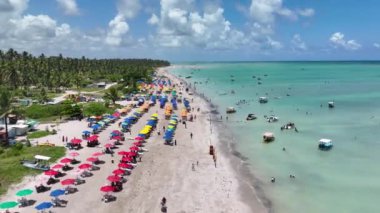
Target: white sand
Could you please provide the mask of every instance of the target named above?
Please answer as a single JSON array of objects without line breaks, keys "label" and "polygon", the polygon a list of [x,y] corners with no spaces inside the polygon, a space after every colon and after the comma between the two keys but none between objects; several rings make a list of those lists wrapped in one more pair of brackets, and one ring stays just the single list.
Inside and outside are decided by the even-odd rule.
[{"label": "white sand", "polygon": [[[158,111],[160,120],[157,129],[148,140],[145,148],[150,150],[143,155],[142,162],[133,170],[131,175],[127,176],[128,182],[123,185],[123,191],[116,193],[117,201],[109,203],[100,202],[102,194],[99,190],[101,186],[108,184],[107,178],[117,166],[120,156],[114,155],[115,164],[111,163],[111,155],[100,156],[100,160],[105,160],[106,164],[100,165],[101,169],[93,172],[95,176],[86,178],[86,183],[77,187],[80,191],[74,194],[61,196],[61,198],[69,201],[67,207],[50,209],[54,212],[154,212],[160,212],[160,202],[163,196],[167,198],[168,212],[267,212],[258,199],[251,199],[248,206],[244,201],[239,190],[242,181],[234,171],[230,162],[230,156],[226,156],[217,150],[217,167],[215,168],[212,158],[208,153],[210,141],[218,148],[218,136],[216,130],[211,134],[207,104],[203,100],[197,97],[189,97],[189,99],[194,98],[194,102],[190,104],[194,109],[201,108],[201,112],[192,112],[198,118],[193,122],[187,122],[187,129],[183,124],[179,124],[176,131],[177,146],[164,145],[162,137],[157,135],[157,130],[163,133],[162,126],[167,126],[168,121],[164,119],[164,111],[157,105],[151,108],[132,128],[132,137],[136,136],[149,118],[151,114]],[[62,135],[79,138],[83,130],[88,129],[84,121],[70,121],[59,126],[59,130],[57,135],[40,139],[41,143],[48,140],[62,146]],[[34,187],[44,175],[29,177],[21,183],[10,189],[6,195],[2,197],[1,201],[18,199],[13,195],[20,189]],[[83,162],[93,153],[101,150],[101,148],[85,148],[78,151],[81,155],[76,158]],[[113,124],[100,134],[100,140],[103,145],[108,142],[110,131],[117,129],[117,124]],[[33,194],[27,198],[37,200],[37,204],[44,201],[50,201],[49,192],[39,194]],[[122,150],[127,150],[133,141],[128,139],[116,152]],[[33,206],[21,209],[14,209],[20,212],[36,212]],[[76,177],[77,168],[61,179]],[[63,188],[59,183],[54,185],[52,189]],[[196,165],[194,172],[192,168],[192,162]],[[195,135],[190,140],[190,131]],[[168,75],[160,69],[161,74]],[[179,104],[180,110],[184,104]],[[179,115],[179,111],[175,112]]]}]

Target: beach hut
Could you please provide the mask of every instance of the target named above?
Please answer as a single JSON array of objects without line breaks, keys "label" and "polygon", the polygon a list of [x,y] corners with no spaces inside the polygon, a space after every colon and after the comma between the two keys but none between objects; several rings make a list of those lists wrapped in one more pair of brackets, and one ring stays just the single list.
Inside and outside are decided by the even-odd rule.
[{"label": "beach hut", "polygon": [[263,141],[266,142],[270,142],[274,141],[275,138],[273,133],[271,132],[265,132],[263,135]]}]

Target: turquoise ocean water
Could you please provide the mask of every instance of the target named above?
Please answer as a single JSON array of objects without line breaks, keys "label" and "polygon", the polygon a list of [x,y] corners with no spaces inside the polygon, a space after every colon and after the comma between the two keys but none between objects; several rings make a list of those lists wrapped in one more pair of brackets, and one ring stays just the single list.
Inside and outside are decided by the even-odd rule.
[{"label": "turquoise ocean water", "polygon": [[[216,63],[180,64],[170,72],[178,76],[193,76],[185,80],[196,86],[198,92],[203,93],[217,106],[225,119],[225,107],[234,106],[238,113],[229,116],[228,121],[224,120],[233,132],[237,142],[239,151],[248,158],[255,176],[261,180],[265,194],[272,202],[274,212],[295,213],[301,212],[316,213],[325,213],[334,212],[338,213],[363,212],[373,213],[380,212],[380,165],[380,63],[370,62],[305,62],[261,63]],[[333,140],[334,148],[327,152],[319,151],[317,147],[320,138],[329,138]],[[275,134],[276,140],[268,144],[262,143],[262,133],[269,130]],[[300,132],[289,130],[281,131],[280,127],[288,122],[294,122]],[[279,116],[278,123],[267,123],[263,116],[272,114]],[[255,113],[259,119],[252,121],[244,121],[248,113]],[[269,100],[268,104],[258,104],[259,96],[267,96]],[[335,100],[335,109],[327,108],[327,101]],[[272,184],[269,180],[272,176],[276,178],[276,183]],[[240,100],[246,100],[246,104],[235,105]],[[289,179],[290,174],[296,175],[296,179]],[[261,78],[262,84],[258,84],[257,78]],[[232,89],[236,94],[230,94]],[[281,150],[285,147],[286,151]]]}]

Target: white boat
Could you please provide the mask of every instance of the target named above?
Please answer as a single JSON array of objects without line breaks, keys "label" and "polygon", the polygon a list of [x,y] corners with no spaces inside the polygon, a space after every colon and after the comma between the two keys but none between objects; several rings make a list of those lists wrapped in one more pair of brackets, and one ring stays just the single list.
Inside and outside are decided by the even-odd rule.
[{"label": "white boat", "polygon": [[274,141],[275,138],[273,133],[271,132],[266,132],[263,134],[263,138],[264,142],[270,142]]},{"label": "white boat", "polygon": [[330,150],[333,146],[332,140],[330,139],[323,138],[319,140],[319,144],[318,146],[320,150]]},{"label": "white boat", "polygon": [[233,107],[229,107],[226,109],[226,113],[235,113],[236,111],[237,110]]},{"label": "white boat", "polygon": [[329,101],[331,102],[328,102],[328,107],[330,108],[334,108],[335,106],[333,101]]},{"label": "white boat", "polygon": [[259,103],[267,103],[268,102],[268,98],[266,97],[259,97]]},{"label": "white boat", "polygon": [[272,122],[276,122],[280,119],[279,118],[273,115],[272,115],[268,117],[267,118],[267,122],[272,123]]}]

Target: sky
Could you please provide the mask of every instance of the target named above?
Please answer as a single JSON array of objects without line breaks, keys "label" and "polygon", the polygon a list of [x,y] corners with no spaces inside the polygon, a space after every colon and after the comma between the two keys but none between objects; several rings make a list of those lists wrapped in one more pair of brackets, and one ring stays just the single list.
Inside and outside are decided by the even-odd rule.
[{"label": "sky", "polygon": [[27,51],[34,54],[57,55],[61,53],[68,57],[109,58],[148,58],[165,59],[173,62],[188,61],[265,61],[292,60],[380,60],[380,24],[375,20],[380,20],[380,0],[237,0],[63,0],[0,0],[0,49],[12,48],[21,51]]}]

